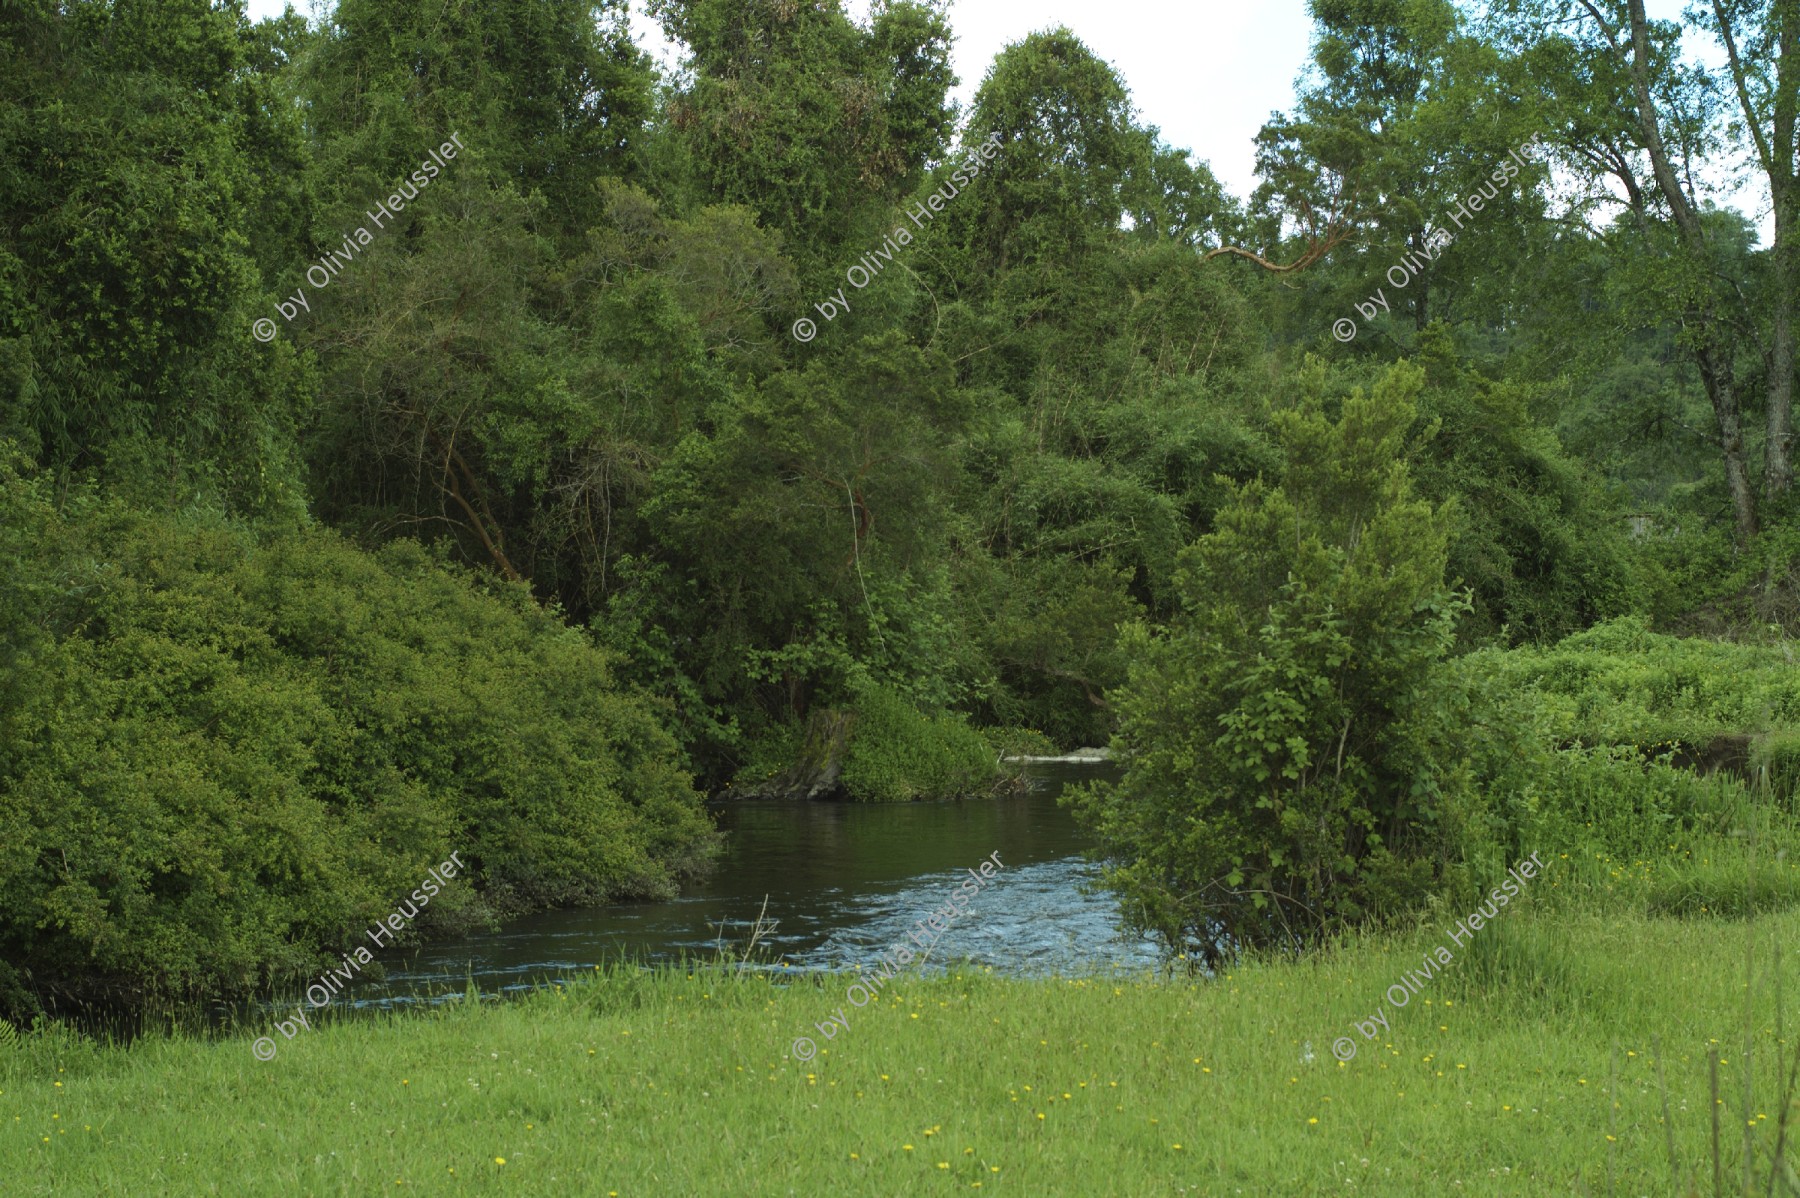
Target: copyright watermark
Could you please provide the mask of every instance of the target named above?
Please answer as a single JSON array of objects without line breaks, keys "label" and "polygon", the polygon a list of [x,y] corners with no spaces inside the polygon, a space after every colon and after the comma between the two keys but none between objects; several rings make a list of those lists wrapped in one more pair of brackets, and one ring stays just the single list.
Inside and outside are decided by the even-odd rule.
[{"label": "copyright watermark", "polygon": [[[950,180],[923,201],[916,203],[906,215],[920,231],[979,174],[983,163],[991,161],[999,151],[999,133],[995,132],[968,153],[951,174]],[[891,264],[900,250],[911,245],[914,235],[902,224],[882,239],[881,245],[862,255],[845,273],[846,282],[854,289],[863,289],[885,268],[884,263]],[[814,307],[825,322],[830,323],[841,313],[847,314],[850,310],[844,288],[840,288]],[[802,317],[792,325],[792,334],[799,343],[811,342],[818,329],[811,319]]]},{"label": "copyright watermark", "polygon": [[[997,851],[979,863],[979,869],[968,869],[970,878],[951,891],[950,899],[926,917],[918,920],[908,938],[922,950],[920,957],[926,956],[951,923],[968,912],[972,897],[988,886],[1003,867]],[[861,1008],[874,999],[881,986],[914,960],[915,954],[905,941],[900,941],[881,960],[881,966],[847,988],[846,999],[852,1007]],[[830,1040],[849,1027],[844,1009],[840,1008],[826,1022],[814,1024],[823,1037]],[[816,1042],[802,1035],[793,1042],[790,1053],[799,1062],[811,1061],[817,1052]],[[854,996],[858,991],[864,994],[863,1002],[857,1003]]]},{"label": "copyright watermark", "polygon": [[[1467,939],[1497,917],[1500,911],[1521,894],[1524,884],[1533,878],[1545,866],[1534,853],[1508,870],[1509,877],[1491,891],[1487,902],[1458,923],[1448,935],[1448,941],[1462,947]],[[1394,1009],[1404,1008],[1412,997],[1422,993],[1424,983],[1441,974],[1454,960],[1454,955],[1445,945],[1441,944],[1425,954],[1419,969],[1408,971],[1401,980],[1388,988],[1385,996]],[[1379,1007],[1368,1020],[1352,1020],[1352,1027],[1367,1040],[1375,1040],[1378,1027],[1384,1031],[1391,1030],[1387,1016]],[[1339,1062],[1347,1062],[1356,1056],[1358,1045],[1351,1036],[1341,1036],[1332,1043],[1332,1052]]]},{"label": "copyright watermark", "polygon": [[[391,946],[394,939],[448,883],[460,869],[468,869],[457,851],[429,873],[428,877],[411,893],[410,901],[402,900],[391,913],[375,924],[367,934],[377,949]],[[342,953],[342,965],[319,977],[306,991],[307,1000],[316,1009],[325,1007],[374,958],[370,949],[358,945],[353,953]],[[311,1027],[303,1009],[296,1005],[291,1019],[276,1019],[275,1030],[290,1040]],[[252,1051],[259,1061],[269,1061],[276,1055],[277,1043],[265,1035],[253,1042]]]},{"label": "copyright watermark", "polygon": [[[386,218],[393,218],[433,180],[463,146],[458,135],[453,132],[450,139],[436,149],[428,151],[429,155],[409,177],[400,181],[396,191],[364,215],[381,230]],[[365,225],[345,235],[340,246],[322,256],[304,272],[306,281],[317,291],[321,291],[374,240]],[[290,325],[303,309],[310,314],[310,303],[304,286],[275,302],[275,309]],[[252,323],[252,332],[257,340],[266,343],[276,337],[277,325],[265,316]]]},{"label": "copyright watermark", "polygon": [[[1529,162],[1519,153],[1538,142],[1535,136],[1510,152],[1490,174],[1493,186],[1484,185],[1447,214],[1459,230],[1485,207],[1485,200],[1494,200],[1499,194],[1499,188],[1517,177]],[[1454,241],[1446,220],[1439,220],[1436,227],[1425,238],[1420,253],[1409,252],[1406,257],[1389,268],[1385,276],[1388,284],[1401,291]],[[1352,304],[1365,322],[1374,320],[1378,312],[1391,312],[1391,303],[1383,288],[1378,287],[1376,293]],[[1357,336],[1358,327],[1353,319],[1344,316],[1332,325],[1333,336],[1341,343],[1351,342]],[[1400,279],[1393,278],[1397,271]]]}]

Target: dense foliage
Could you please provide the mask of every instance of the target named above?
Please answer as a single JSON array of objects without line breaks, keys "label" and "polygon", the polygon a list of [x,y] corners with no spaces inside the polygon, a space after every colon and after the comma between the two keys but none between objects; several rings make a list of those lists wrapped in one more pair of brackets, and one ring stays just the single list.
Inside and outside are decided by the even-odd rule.
[{"label": "dense foliage", "polygon": [[[1611,777],[1642,810],[1726,811],[1669,774],[1730,733],[1788,777],[1785,652],[1679,642],[1678,633],[1779,640],[1800,626],[1790,455],[1794,341],[1794,46],[1783,5],[1713,5],[1724,68],[1682,60],[1680,28],[1625,0],[1317,0],[1314,69],[1258,138],[1260,189],[1240,198],[1135,113],[1127,83],[1066,28],[1034,32],[994,58],[965,112],[951,98],[951,20],[941,0],[878,0],[860,21],[838,0],[656,0],[649,9],[687,56],[667,78],[633,41],[619,0],[343,0],[322,16],[250,23],[235,2],[27,0],[0,9],[0,594],[5,595],[0,812],[25,848],[0,866],[9,996],[242,987],[299,969],[447,848],[472,855],[481,912],[663,892],[708,854],[697,793],[795,774],[830,728],[832,794],[876,801],[984,793],[1008,749],[1118,742],[1126,778],[1084,801],[1133,919],[1192,949],[1296,937],[1401,910],[1484,869]],[[1736,149],[1768,178],[1777,244],[1692,189]]]},{"label": "dense foliage", "polygon": [[308,966],[311,947],[359,933],[454,851],[484,880],[480,895],[456,887],[427,909],[424,927],[456,927],[540,905],[674,894],[676,879],[702,865],[712,835],[654,705],[618,689],[607,656],[512,584],[479,584],[407,541],[367,554],[319,528],[256,535],[213,513],[148,513],[81,489],[53,503],[44,485],[5,467],[0,485],[0,692],[12,697],[0,714],[0,834],[9,848],[0,867],[0,994],[89,998],[242,989]]}]

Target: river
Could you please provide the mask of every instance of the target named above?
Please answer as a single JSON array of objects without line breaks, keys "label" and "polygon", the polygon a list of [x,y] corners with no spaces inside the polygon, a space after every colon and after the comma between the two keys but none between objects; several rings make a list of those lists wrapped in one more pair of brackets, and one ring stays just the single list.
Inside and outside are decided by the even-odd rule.
[{"label": "river", "polygon": [[715,873],[671,901],[618,904],[600,908],[551,911],[511,921],[500,930],[385,957],[387,980],[357,985],[352,1005],[385,1005],[466,988],[469,979],[486,994],[529,988],[622,957],[653,962],[713,955],[718,945],[743,946],[764,903],[775,930],[761,938],[770,958],[790,969],[841,969],[870,964],[920,919],[935,910],[983,859],[996,852],[1004,868],[939,942],[931,960],[971,959],[1012,975],[1061,975],[1153,967],[1157,959],[1149,942],[1122,936],[1113,898],[1081,892],[1097,871],[1082,855],[1091,842],[1055,799],[1065,784],[1105,775],[1106,766],[1046,764],[1030,766],[1026,792],[1002,799],[936,803],[870,804],[751,801],[713,805],[728,845]]}]

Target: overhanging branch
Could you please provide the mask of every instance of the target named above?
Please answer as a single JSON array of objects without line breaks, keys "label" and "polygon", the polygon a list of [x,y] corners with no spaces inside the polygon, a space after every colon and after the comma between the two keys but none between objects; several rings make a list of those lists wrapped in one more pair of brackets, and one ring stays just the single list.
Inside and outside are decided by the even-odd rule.
[{"label": "overhanging branch", "polygon": [[1340,193],[1330,214],[1321,224],[1306,199],[1298,200],[1303,225],[1308,229],[1307,248],[1296,260],[1285,264],[1275,262],[1253,251],[1236,246],[1220,246],[1203,254],[1200,261],[1205,262],[1222,255],[1234,255],[1253,262],[1272,273],[1281,274],[1298,272],[1315,264],[1333,249],[1347,240],[1354,228],[1349,217],[1348,206]]}]

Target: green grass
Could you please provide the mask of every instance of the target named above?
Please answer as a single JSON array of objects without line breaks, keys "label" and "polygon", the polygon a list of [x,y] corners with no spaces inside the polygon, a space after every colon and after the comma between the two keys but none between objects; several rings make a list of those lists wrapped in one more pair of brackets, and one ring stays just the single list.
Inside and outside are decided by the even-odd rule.
[{"label": "green grass", "polygon": [[[646,975],[618,968],[510,1003],[457,1003],[433,1012],[331,1022],[286,1041],[267,1064],[251,1057],[252,1030],[223,1040],[148,1035],[125,1049],[37,1034],[0,1047],[0,1188],[9,1194],[363,1194],[383,1192],[786,1195],[1003,1194],[1659,1194],[1687,1192],[1671,1184],[1653,1039],[1662,1039],[1676,1156],[1711,1192],[1706,1049],[1720,1048],[1726,1176],[1735,1175],[1747,1119],[1762,1152],[1773,1142],[1780,1113],[1774,1062],[1778,1018],[1791,1035],[1796,1012],[1778,1013],[1768,944],[1800,933],[1800,916],[1658,918],[1515,904],[1401,1011],[1381,997],[1449,926],[1442,914],[1405,936],[1354,939],[1304,963],[1251,962],[1215,980],[1095,979],[1025,982],[965,968],[929,982],[906,976],[865,1009],[848,1006],[842,979],[738,977],[708,967]],[[1754,1109],[1742,1112],[1746,938],[1759,943],[1752,1003]],[[1349,1028],[1380,1005],[1390,1029],[1368,1042]],[[789,1046],[804,1033],[824,1050],[810,1065],[788,1059]],[[813,1027],[842,1006],[851,1026],[829,1042]],[[1331,1044],[1349,1034],[1360,1048],[1354,1061],[1336,1063]]]}]

